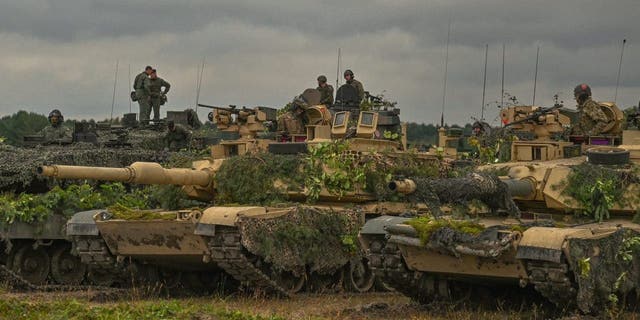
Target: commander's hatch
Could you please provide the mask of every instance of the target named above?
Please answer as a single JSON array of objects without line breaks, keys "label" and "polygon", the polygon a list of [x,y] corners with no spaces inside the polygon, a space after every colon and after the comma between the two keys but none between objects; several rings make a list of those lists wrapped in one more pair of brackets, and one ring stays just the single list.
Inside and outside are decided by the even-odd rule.
[{"label": "commander's hatch", "polygon": [[331,133],[334,138],[343,138],[346,134],[348,127],[348,121],[350,117],[350,111],[343,111],[335,113],[332,124]]},{"label": "commander's hatch", "polygon": [[378,121],[378,113],[374,112],[366,111],[361,111],[359,116],[356,134],[356,137],[361,138],[369,138],[369,139],[373,137],[377,127]]}]

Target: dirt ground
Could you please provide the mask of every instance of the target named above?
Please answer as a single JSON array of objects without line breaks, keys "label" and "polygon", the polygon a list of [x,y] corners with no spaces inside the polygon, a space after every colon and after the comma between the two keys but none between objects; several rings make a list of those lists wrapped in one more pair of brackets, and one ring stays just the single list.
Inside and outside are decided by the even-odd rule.
[{"label": "dirt ground", "polygon": [[[427,306],[419,305],[396,293],[338,294],[304,294],[288,299],[264,298],[246,295],[193,297],[181,298],[139,298],[136,292],[128,291],[101,292],[95,291],[43,293],[18,293],[5,291],[0,293],[0,319],[105,319],[197,319],[202,320],[225,319],[241,320],[284,319],[432,319],[550,319],[561,317],[568,319],[593,319],[589,317],[583,317],[551,312],[546,308],[535,303],[522,302],[519,306],[498,301],[490,307],[468,304],[464,301],[435,304]],[[625,314],[624,319],[639,319],[636,313]]]}]

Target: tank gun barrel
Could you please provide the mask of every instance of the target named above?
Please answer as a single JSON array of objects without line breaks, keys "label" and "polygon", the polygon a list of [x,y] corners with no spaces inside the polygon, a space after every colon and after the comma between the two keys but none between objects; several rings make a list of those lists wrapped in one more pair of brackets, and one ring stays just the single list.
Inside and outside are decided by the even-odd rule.
[{"label": "tank gun barrel", "polygon": [[60,165],[42,166],[37,169],[38,174],[44,176],[62,179],[91,179],[103,181],[110,181],[140,184],[177,185],[189,186],[208,187],[212,182],[210,173],[205,170],[196,170],[181,168],[165,169],[159,163],[145,162],[136,162],[129,166],[124,168],[92,167]]},{"label": "tank gun barrel", "polygon": [[396,180],[389,182],[388,186],[389,190],[399,193],[404,194],[410,194],[416,191],[417,187],[415,181],[414,181],[410,179],[404,179],[402,180]]},{"label": "tank gun barrel", "polygon": [[[520,179],[515,179],[507,178],[501,180],[507,187],[512,197],[519,197],[526,198],[535,195],[536,191],[536,182],[528,178]],[[403,179],[401,180],[394,180],[388,183],[388,189],[394,192],[405,194],[410,194],[415,192],[418,188],[416,182],[411,179]]]}]

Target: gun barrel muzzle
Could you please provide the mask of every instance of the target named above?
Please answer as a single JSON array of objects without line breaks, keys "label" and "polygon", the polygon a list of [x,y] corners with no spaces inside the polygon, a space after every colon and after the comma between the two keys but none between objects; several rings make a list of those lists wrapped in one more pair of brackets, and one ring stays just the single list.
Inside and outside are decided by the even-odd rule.
[{"label": "gun barrel muzzle", "polygon": [[405,179],[401,180],[396,180],[389,182],[388,186],[389,190],[400,193],[405,194],[410,194],[416,191],[417,186],[416,185],[415,181],[414,181],[410,179]]}]

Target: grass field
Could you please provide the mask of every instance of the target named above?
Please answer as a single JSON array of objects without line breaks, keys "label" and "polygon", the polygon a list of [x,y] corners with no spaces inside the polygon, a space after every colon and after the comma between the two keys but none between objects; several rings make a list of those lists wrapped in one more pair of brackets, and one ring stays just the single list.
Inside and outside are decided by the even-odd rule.
[{"label": "grass field", "polygon": [[[432,305],[427,307],[418,305],[406,298],[394,293],[302,295],[289,299],[268,299],[251,296],[237,296],[223,297],[215,296],[175,299],[160,298],[148,299],[141,299],[129,292],[122,292],[106,296],[101,292],[84,291],[84,292],[50,293],[0,293],[0,319],[150,319],[184,319],[207,320],[220,319],[243,320],[318,319],[442,319],[450,320],[465,319],[548,319],[557,317],[535,304],[527,304],[505,307],[499,301],[489,307],[469,306],[462,302],[455,304]],[[624,319],[638,319],[637,315],[629,312]],[[568,319],[581,319],[577,315]]]}]

